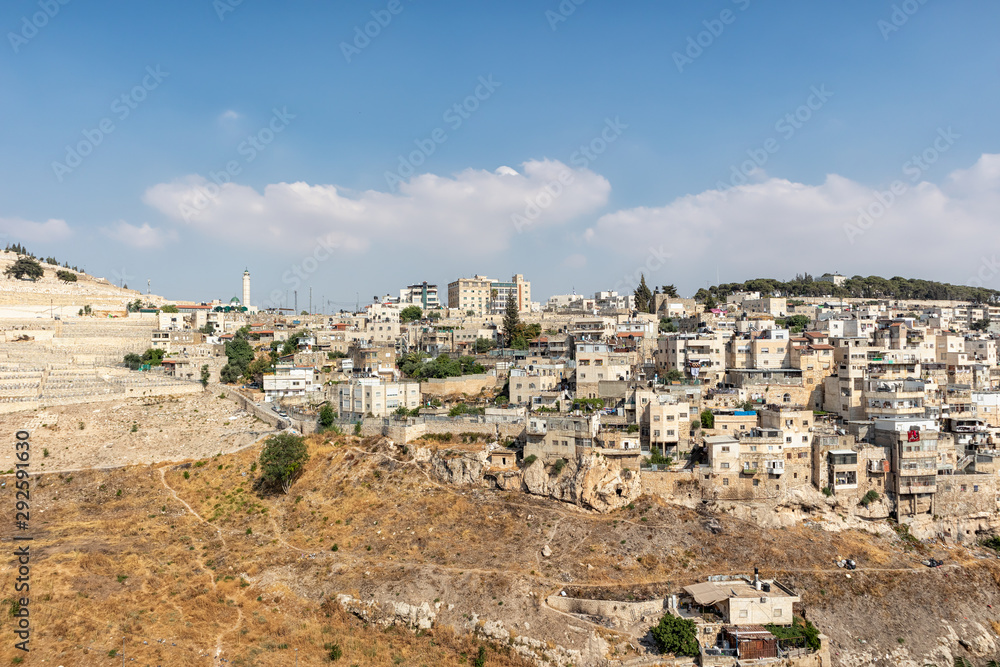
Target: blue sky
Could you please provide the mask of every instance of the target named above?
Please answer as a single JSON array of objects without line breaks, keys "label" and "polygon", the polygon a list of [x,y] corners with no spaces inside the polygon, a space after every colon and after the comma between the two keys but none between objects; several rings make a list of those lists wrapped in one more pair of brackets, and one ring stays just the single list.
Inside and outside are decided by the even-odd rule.
[{"label": "blue sky", "polygon": [[[654,285],[674,283],[685,295],[708,283],[833,270],[1000,285],[992,270],[993,222],[1000,198],[1000,131],[997,122],[1000,6],[985,0],[815,3],[717,0],[695,3],[577,1],[429,2],[411,0],[341,3],[186,0],[117,2],[11,0],[0,7],[0,91],[0,230],[34,250],[136,288],[151,279],[155,292],[177,299],[227,298],[238,293],[244,266],[253,273],[253,301],[261,305],[291,289],[344,306],[424,279],[442,286],[460,276],[526,274],[538,299],[557,293],[631,288],[639,271]],[[66,147],[87,152],[76,165]]]}]

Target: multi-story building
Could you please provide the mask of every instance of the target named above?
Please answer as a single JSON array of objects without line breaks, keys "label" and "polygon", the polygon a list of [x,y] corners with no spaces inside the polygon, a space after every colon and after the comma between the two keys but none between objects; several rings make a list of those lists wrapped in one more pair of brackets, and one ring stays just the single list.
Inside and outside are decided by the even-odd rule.
[{"label": "multi-story building", "polygon": [[534,415],[528,417],[525,433],[526,442],[523,453],[525,457],[536,456],[544,461],[553,461],[561,458],[572,459],[594,447],[600,427],[600,416],[595,414],[588,416],[577,416],[545,417]]},{"label": "multi-story building", "polygon": [[462,278],[448,284],[448,307],[464,313],[470,313],[474,316],[484,316],[504,313],[508,297],[513,296],[520,314],[532,311],[530,282],[525,280],[522,274],[515,274],[509,282],[504,282],[478,274],[468,279]]},{"label": "multi-story building", "polygon": [[342,419],[357,420],[370,414],[376,417],[387,417],[401,407],[411,410],[420,406],[420,384],[415,381],[385,381],[378,378],[353,378],[349,382],[333,385],[330,389],[330,399],[337,407]]},{"label": "multi-story building", "polygon": [[492,314],[499,315],[505,312],[508,299],[512,297],[517,305],[519,313],[531,313],[531,293],[530,282],[525,280],[523,274],[515,274],[509,282],[492,281],[491,294],[495,294],[491,306]]},{"label": "multi-story building", "polygon": [[649,389],[639,389],[635,391],[636,415],[640,427],[641,447],[644,452],[656,451],[665,456],[676,457],[691,450],[690,430],[691,426],[691,411],[695,409],[687,402],[681,401],[669,394],[655,393]]},{"label": "multi-story building", "polygon": [[889,450],[892,481],[891,489],[895,494],[898,515],[934,514],[934,496],[937,484],[938,458],[937,443],[939,435],[938,425],[934,420],[918,419],[876,419],[874,425],[877,445],[885,447]]},{"label": "multi-story building", "polygon": [[729,334],[722,332],[706,332],[697,334],[680,334],[660,337],[657,342],[657,349],[654,355],[657,373],[664,377],[671,369],[681,372],[684,376],[712,384],[723,381],[725,373],[725,347]]},{"label": "multi-story building", "polygon": [[491,313],[493,300],[492,291],[494,281],[484,276],[478,274],[469,279],[462,278],[448,284],[448,308],[465,313],[471,312],[475,316],[484,316]]},{"label": "multi-story building", "polygon": [[401,306],[416,305],[425,311],[431,309],[437,309],[441,307],[438,292],[438,285],[428,284],[425,280],[424,282],[408,286],[400,290],[399,302]]},{"label": "multi-story building", "polygon": [[315,369],[311,366],[300,366],[290,363],[277,363],[274,373],[264,373],[263,378],[263,388],[266,402],[270,402],[278,398],[291,397],[304,397],[322,388],[315,383]]}]

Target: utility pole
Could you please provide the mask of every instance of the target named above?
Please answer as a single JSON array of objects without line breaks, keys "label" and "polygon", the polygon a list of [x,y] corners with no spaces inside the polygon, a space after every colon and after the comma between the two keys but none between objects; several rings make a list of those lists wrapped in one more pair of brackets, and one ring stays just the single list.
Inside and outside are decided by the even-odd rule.
[{"label": "utility pole", "polygon": [[312,288],[310,285],[309,290],[309,313],[312,314]]},{"label": "utility pole", "polygon": [[294,300],[294,310],[293,314],[298,316],[297,297],[297,290],[293,290]]}]

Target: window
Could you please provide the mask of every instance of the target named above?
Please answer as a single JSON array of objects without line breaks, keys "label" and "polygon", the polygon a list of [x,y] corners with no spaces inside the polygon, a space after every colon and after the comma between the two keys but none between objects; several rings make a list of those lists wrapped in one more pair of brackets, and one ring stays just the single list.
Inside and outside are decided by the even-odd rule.
[{"label": "window", "polygon": [[748,616],[748,610],[744,609],[741,609],[739,613],[739,617],[742,618],[747,618]]},{"label": "window", "polygon": [[730,467],[730,463],[728,462],[722,462],[720,465],[720,469],[729,469]]},{"label": "window", "polygon": [[773,613],[774,617],[778,617],[782,616],[782,609],[780,608],[774,608]]},{"label": "window", "polygon": [[729,484],[729,479],[727,478],[723,478],[722,482],[723,486],[728,486]]},{"label": "window", "polygon": [[753,482],[753,486],[755,487],[759,486],[759,481],[758,479],[754,479]]},{"label": "window", "polygon": [[728,446],[722,446],[721,450],[723,453],[727,453],[730,452],[730,447]]},{"label": "window", "polygon": [[653,421],[656,422],[656,421],[660,421],[660,415],[654,415],[653,417]]}]

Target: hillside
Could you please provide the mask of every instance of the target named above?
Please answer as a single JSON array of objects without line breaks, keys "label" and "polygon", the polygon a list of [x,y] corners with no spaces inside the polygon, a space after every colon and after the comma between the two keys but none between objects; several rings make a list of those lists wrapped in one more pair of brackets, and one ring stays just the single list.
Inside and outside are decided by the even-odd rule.
[{"label": "hillside", "polygon": [[[156,295],[148,295],[133,289],[124,289],[103,278],[95,277],[82,272],[72,271],[77,277],[77,282],[64,282],[56,277],[56,271],[66,269],[62,266],[39,260],[44,272],[43,277],[36,281],[14,279],[6,276],[3,272],[18,260],[18,254],[11,252],[0,252],[0,318],[19,317],[30,317],[38,314],[48,317],[51,313],[65,317],[76,315],[79,309],[89,305],[96,311],[105,310],[118,312],[125,311],[127,304],[139,299],[159,305],[164,302],[164,298]],[[140,277],[135,277],[135,281],[144,282]]]},{"label": "hillside", "polygon": [[[198,657],[219,655],[235,665],[288,665],[296,648],[302,664],[327,664],[328,647],[339,645],[345,665],[470,665],[480,645],[487,645],[486,665],[524,665],[513,649],[532,637],[536,655],[562,656],[564,663],[593,664],[606,653],[621,658],[635,656],[636,636],[549,608],[544,598],[565,590],[569,595],[625,600],[662,595],[713,574],[760,570],[792,585],[803,597],[803,611],[830,639],[834,665],[951,665],[953,655],[994,656],[1000,652],[991,605],[1000,606],[1000,562],[964,550],[853,531],[829,532],[812,525],[769,531],[737,519],[641,499],[630,508],[609,514],[590,514],[571,506],[520,494],[444,485],[408,451],[384,439],[312,438],[306,471],[287,495],[259,495],[253,485],[260,446],[195,462],[43,476],[32,495],[35,537],[32,579],[35,593],[33,649],[71,664],[100,664],[125,641],[126,655],[138,664],[198,664]],[[425,607],[437,616],[434,628],[415,633],[363,623],[336,604],[339,593],[364,601]],[[929,554],[947,560],[946,567],[931,571],[918,563]],[[11,591],[13,571],[8,560],[0,571],[0,588]],[[856,559],[860,568],[851,574],[833,565],[842,556]],[[0,490],[0,503],[13,504],[12,484]],[[0,661],[15,657],[9,642],[2,644]],[[4,613],[0,632],[9,633],[11,619]]]},{"label": "hillside", "polygon": [[737,292],[760,292],[762,296],[778,295],[788,297],[821,297],[826,296],[850,298],[912,300],[954,300],[984,303],[1000,301],[1000,291],[991,289],[898,277],[887,279],[877,276],[853,276],[838,287],[829,282],[818,282],[807,274],[790,281],[783,281],[770,278],[758,278],[739,283],[727,283],[699,289],[695,296],[701,302],[710,297],[724,301],[728,295]]}]

